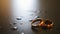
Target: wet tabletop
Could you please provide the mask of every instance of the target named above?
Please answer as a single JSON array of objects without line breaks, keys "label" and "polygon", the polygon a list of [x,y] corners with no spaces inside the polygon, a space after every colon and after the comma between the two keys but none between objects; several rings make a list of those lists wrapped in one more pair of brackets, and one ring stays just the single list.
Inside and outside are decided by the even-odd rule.
[{"label": "wet tabletop", "polygon": [[[0,29],[1,27],[0,32],[2,34],[22,34],[20,33],[29,34],[56,34],[60,32],[60,28],[59,27],[55,27],[51,30],[50,31],[48,30],[35,31],[34,32],[31,28],[31,20],[32,20],[38,17],[39,13],[37,16],[37,13],[38,11],[33,12],[35,11],[26,11],[24,15],[23,12],[21,16],[21,14],[18,16],[16,16],[17,14],[14,16],[12,16],[8,17],[10,16],[7,17],[3,16],[5,17],[1,16],[0,19]],[[36,13],[35,14],[35,12],[36,12]],[[40,17],[40,16],[39,15],[39,17]]]},{"label": "wet tabletop", "polygon": [[[45,2],[44,0],[38,1],[38,0],[29,0],[29,1],[27,0],[25,2],[23,0],[19,2],[19,0],[13,0],[12,2],[10,2],[11,3],[11,7],[10,6],[9,2],[7,1],[6,2],[1,0],[1,6],[0,6],[1,8],[0,8],[0,34],[59,34],[60,33],[60,15],[59,14],[60,14],[60,10],[59,10],[59,4],[58,4],[58,1],[56,1],[55,0],[53,1],[53,0],[48,1],[46,0]],[[38,17],[38,18],[42,18],[42,19],[49,19],[52,20],[54,24],[54,27],[52,28],[52,30],[41,30],[41,31],[35,31],[31,29],[31,23],[32,23],[31,20],[33,20]],[[28,2],[27,1],[28,1]],[[31,2],[31,3],[30,3]],[[54,3],[53,2],[54,2]],[[22,3],[22,4],[21,4]],[[9,7],[10,7],[10,8]],[[10,9],[11,8],[11,9]]]}]

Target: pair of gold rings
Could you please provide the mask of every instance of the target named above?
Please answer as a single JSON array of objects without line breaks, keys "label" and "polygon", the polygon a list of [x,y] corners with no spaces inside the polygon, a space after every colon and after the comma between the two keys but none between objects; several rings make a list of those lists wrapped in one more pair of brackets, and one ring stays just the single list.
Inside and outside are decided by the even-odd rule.
[{"label": "pair of gold rings", "polygon": [[51,29],[53,26],[54,25],[52,21],[50,20],[45,20],[38,18],[34,20],[33,19],[31,25],[33,29],[36,28],[48,29]]}]

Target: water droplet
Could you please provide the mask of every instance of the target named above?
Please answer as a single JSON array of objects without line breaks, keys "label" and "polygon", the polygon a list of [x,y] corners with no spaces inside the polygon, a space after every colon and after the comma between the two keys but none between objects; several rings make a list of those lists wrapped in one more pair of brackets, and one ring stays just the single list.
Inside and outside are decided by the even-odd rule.
[{"label": "water droplet", "polygon": [[20,34],[25,34],[23,32]]},{"label": "water droplet", "polygon": [[15,27],[10,28],[13,30],[17,30],[19,28]]},{"label": "water droplet", "polygon": [[16,18],[17,20],[21,20],[21,18]]},{"label": "water droplet", "polygon": [[34,20],[29,20],[31,22]]},{"label": "water droplet", "polygon": [[13,25],[16,25],[18,23],[13,23]]},{"label": "water droplet", "polygon": [[35,16],[34,19],[41,18],[39,16]]}]

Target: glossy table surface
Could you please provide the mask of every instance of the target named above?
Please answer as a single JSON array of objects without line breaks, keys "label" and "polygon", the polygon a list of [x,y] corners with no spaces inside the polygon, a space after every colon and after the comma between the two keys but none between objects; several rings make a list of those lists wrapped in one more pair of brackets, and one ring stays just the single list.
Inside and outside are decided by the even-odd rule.
[{"label": "glossy table surface", "polygon": [[[2,29],[0,29],[0,33],[3,34],[21,34],[23,32],[25,34],[59,34],[60,33],[60,29],[59,26],[54,25],[57,26],[52,29],[53,30],[48,31],[50,30],[45,31],[47,30],[35,31],[34,32],[31,28],[31,21],[29,20],[35,19],[37,16],[37,10],[36,13],[32,11],[28,11],[28,13],[26,10],[26,14],[25,14],[21,16],[19,14],[19,17],[15,16],[16,17],[8,17],[10,16],[7,17],[3,16],[5,17],[1,16],[0,19],[0,27],[2,27]],[[12,30],[11,26],[12,27],[17,27],[19,29],[15,30]],[[39,15],[39,14],[38,13],[38,15]],[[20,20],[19,21],[19,19],[20,19]],[[15,24],[14,25],[14,23],[15,23]],[[57,24],[58,24],[58,23],[57,22]]]},{"label": "glossy table surface", "polygon": [[[44,1],[46,0],[41,0],[39,4],[37,0],[33,0],[33,1],[31,0],[27,1],[29,2],[25,2],[25,5],[23,1],[22,3],[24,4],[19,4],[19,1],[13,0],[12,6],[14,6],[9,8],[7,8],[11,5],[7,5],[10,3],[6,1],[6,3],[4,0],[4,2],[1,0],[2,2],[0,3],[2,3],[0,7],[1,7],[0,10],[0,34],[59,34],[60,32],[60,13],[59,6],[58,2],[60,1],[54,1],[56,0],[52,1],[54,0],[46,1],[48,0]],[[31,28],[31,20],[32,20],[38,17],[39,17],[43,19],[49,19],[53,21],[54,25],[53,29],[51,30],[45,30],[37,31],[33,31]],[[15,30],[11,28],[16,27],[18,28]],[[32,3],[30,5],[29,1]],[[14,9],[12,10],[10,10],[10,8]],[[31,2],[31,1],[32,1],[33,2]],[[53,4],[53,2],[54,2],[54,3]],[[39,7],[38,8],[38,6],[39,6]]]}]

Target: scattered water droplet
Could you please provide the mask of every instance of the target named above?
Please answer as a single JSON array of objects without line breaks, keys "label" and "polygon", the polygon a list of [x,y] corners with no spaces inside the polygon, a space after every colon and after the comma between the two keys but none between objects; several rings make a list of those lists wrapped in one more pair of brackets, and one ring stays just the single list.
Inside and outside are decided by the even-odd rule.
[{"label": "scattered water droplet", "polygon": [[21,20],[21,18],[16,18],[17,20]]},{"label": "scattered water droplet", "polygon": [[35,16],[34,19],[41,18],[39,16]]},{"label": "scattered water droplet", "polygon": [[13,23],[13,25],[16,25],[18,23]]},{"label": "scattered water droplet", "polygon": [[23,32],[20,34],[25,34]]},{"label": "scattered water droplet", "polygon": [[31,22],[34,20],[29,20]]},{"label": "scattered water droplet", "polygon": [[17,30],[19,28],[15,27],[10,28],[13,30]]}]

